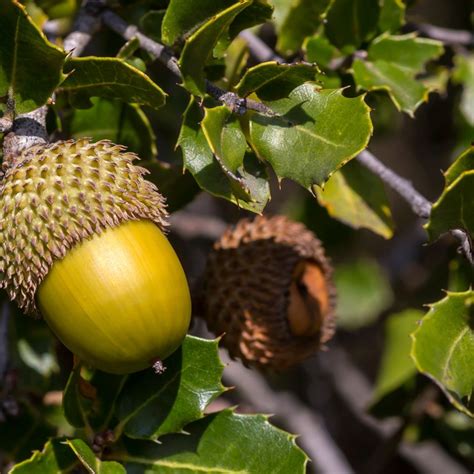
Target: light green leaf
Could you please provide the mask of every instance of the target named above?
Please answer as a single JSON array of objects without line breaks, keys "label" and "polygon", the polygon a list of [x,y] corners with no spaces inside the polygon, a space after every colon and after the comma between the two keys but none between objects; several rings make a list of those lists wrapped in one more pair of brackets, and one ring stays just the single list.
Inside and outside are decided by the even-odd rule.
[{"label": "light green leaf", "polygon": [[186,424],[204,417],[204,409],[225,390],[221,382],[223,367],[218,355],[217,340],[211,341],[187,336],[181,347],[170,357],[165,361],[166,369],[165,373],[158,376],[151,370],[136,373],[129,376],[118,400],[116,413],[120,426],[128,437],[155,440],[164,434],[180,432]]},{"label": "light green leaf", "polygon": [[94,453],[88,445],[82,439],[75,439],[73,440],[67,440],[66,443],[71,449],[88,472],[92,474],[126,474],[125,468],[117,462],[113,461],[102,461],[96,457]]},{"label": "light green leaf", "polygon": [[0,30],[1,34],[0,49],[0,98],[9,96],[14,99],[16,113],[24,113],[35,109],[45,104],[56,88],[65,77],[62,73],[62,67],[67,54],[49,42],[27,14],[25,8],[18,1],[0,0]]},{"label": "light green leaf", "polygon": [[374,260],[362,259],[352,263],[336,266],[334,278],[338,296],[336,311],[338,326],[351,331],[371,324],[379,317],[380,313],[388,308],[393,300],[393,294],[387,278],[381,267]]},{"label": "light green leaf", "polygon": [[379,20],[379,28],[383,31],[396,32],[404,25],[405,21],[405,14],[406,6],[402,0],[382,0],[380,15]]},{"label": "light green leaf", "polygon": [[355,80],[359,88],[369,90],[386,90],[397,108],[412,116],[419,105],[427,100],[430,88],[414,77],[422,72],[426,62],[438,58],[443,52],[442,44],[437,41],[418,38],[413,34],[397,36],[390,36],[385,34],[373,41],[368,51],[368,60],[364,61],[360,59],[355,60],[352,67]]},{"label": "light green leaf", "polygon": [[461,112],[468,123],[472,126],[474,126],[474,53],[466,56],[459,54],[454,57],[455,69],[454,67],[452,78],[454,82],[463,85],[463,91],[461,96],[460,107]]},{"label": "light green leaf", "polygon": [[348,50],[353,50],[359,47],[361,43],[370,39],[374,36],[376,32],[380,9],[379,0],[335,0],[331,7],[327,16],[327,21],[325,25],[325,31],[328,38],[334,45],[340,48],[344,47]]},{"label": "light green leaf", "polygon": [[430,217],[426,227],[431,240],[434,240],[442,234],[452,229],[460,229],[466,231],[472,238],[474,235],[474,146],[471,145],[466,151],[462,153],[449,169],[445,172],[445,188],[437,201],[433,204]]},{"label": "light green leaf", "polygon": [[275,100],[288,96],[292,90],[305,82],[314,80],[319,69],[315,65],[307,64],[279,64],[272,61],[259,64],[248,69],[236,87],[237,94],[242,97],[246,97],[252,93],[256,93],[261,100]]},{"label": "light green leaf", "polygon": [[183,125],[178,140],[178,145],[182,148],[184,167],[190,171],[201,188],[215,196],[224,198],[245,209],[255,212],[261,212],[265,206],[270,196],[270,191],[264,167],[255,157],[247,153],[243,160],[245,172],[241,171],[241,175],[245,177],[246,186],[250,190],[255,201],[242,199],[235,195],[234,189],[228,175],[215,157],[211,149],[201,126],[201,122],[203,118],[201,110],[196,101],[192,99],[183,117]]},{"label": "light green leaf", "polygon": [[121,454],[117,457],[125,466],[128,472],[141,472],[165,474],[175,474],[195,472],[218,473],[222,474],[233,473],[248,473],[269,474],[280,473],[303,474],[306,470],[307,456],[295,445],[295,437],[272,426],[264,415],[239,415],[228,409],[208,416],[188,426],[185,430],[190,434],[165,436],[162,440],[162,444],[150,443],[127,442],[128,453]]},{"label": "light green leaf", "polygon": [[61,84],[61,88],[72,95],[75,105],[89,107],[91,106],[89,98],[94,96],[112,99],[119,99],[127,103],[146,105],[155,108],[159,108],[164,104],[166,95],[160,87],[145,74],[123,60],[114,57],[92,57],[72,58],[66,63],[65,70],[70,76]]},{"label": "light green leaf", "polygon": [[303,46],[305,53],[306,60],[311,63],[317,63],[322,68],[327,68],[333,58],[340,56],[340,53],[337,48],[333,46],[325,36],[321,34],[317,34],[314,36],[307,38]]},{"label": "light green leaf", "polygon": [[[313,34],[321,24],[326,15],[333,0],[298,0],[287,3],[284,7],[284,14],[278,17],[277,26],[278,39],[276,49],[284,55],[289,55],[295,53],[301,46],[305,38]],[[278,0],[274,2],[276,7],[282,9],[280,5],[282,2]]]},{"label": "light green leaf", "polygon": [[250,125],[251,144],[260,159],[270,163],[279,178],[289,178],[310,189],[314,184],[321,185],[340,167],[366,147],[372,132],[369,107],[365,104],[363,95],[353,98],[344,97],[341,90],[319,90],[315,84],[306,83],[293,90],[287,98],[265,103],[280,116],[271,117],[254,114],[251,118]]},{"label": "light green leaf", "polygon": [[380,400],[388,394],[395,390],[412,377],[416,372],[416,368],[410,356],[411,344],[410,334],[414,331],[418,322],[423,316],[424,312],[414,309],[409,309],[399,313],[390,315],[385,324],[385,336],[384,349],[375,386],[374,403]]},{"label": "light green leaf", "polygon": [[380,179],[361,166],[357,161],[352,161],[331,176],[323,188],[314,187],[319,203],[325,207],[330,215],[355,228],[367,228],[387,239],[391,238],[393,234],[393,223],[390,210],[383,183]]},{"label": "light green leaf", "polygon": [[253,0],[240,0],[239,2],[220,12],[204,23],[200,28],[187,38],[179,61],[184,85],[191,93],[203,97],[206,91],[204,68],[208,61],[211,59],[213,50],[220,38],[227,33],[230,25],[237,15],[251,4]]},{"label": "light green leaf", "polygon": [[47,442],[43,450],[34,452],[31,458],[15,465],[8,474],[56,474],[69,471],[79,464],[76,457],[69,447],[65,444],[63,439],[54,439]]},{"label": "light green leaf", "polygon": [[86,109],[75,109],[70,125],[70,134],[72,138],[88,137],[95,141],[106,139],[125,146],[131,151],[138,154],[141,159],[148,160],[154,159],[157,155],[156,138],[148,118],[140,107],[136,105],[130,105],[122,102],[99,98],[92,98],[93,107]]},{"label": "light green leaf", "polygon": [[474,418],[473,396],[474,382],[474,331],[473,327],[474,309],[474,293],[472,289],[465,292],[455,293],[448,292],[445,298],[430,306],[430,310],[422,320],[421,325],[412,335],[413,342],[411,355],[419,371],[426,374],[436,382],[456,408]]}]

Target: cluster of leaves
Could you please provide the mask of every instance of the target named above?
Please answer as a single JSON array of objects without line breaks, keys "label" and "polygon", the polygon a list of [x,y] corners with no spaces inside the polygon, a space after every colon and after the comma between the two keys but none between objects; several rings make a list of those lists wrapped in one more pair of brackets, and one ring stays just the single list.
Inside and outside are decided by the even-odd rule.
[{"label": "cluster of leaves", "polygon": [[[402,32],[406,6],[402,0],[205,0],[177,0],[116,3],[118,14],[138,26],[152,39],[170,48],[178,59],[183,89],[175,89],[176,77],[152,64],[156,58],[142,50],[136,37],[124,44],[114,33],[106,30],[94,49],[102,55],[72,58],[40,32],[46,19],[55,19],[69,29],[78,10],[78,2],[67,0],[57,2],[0,0],[2,40],[0,44],[0,97],[14,99],[16,113],[26,113],[45,104],[54,95],[56,101],[50,127],[58,136],[105,138],[124,144],[140,155],[152,178],[168,198],[173,211],[192,199],[199,188],[253,212],[262,212],[270,198],[269,168],[279,180],[287,178],[306,188],[333,217],[355,228],[366,228],[387,239],[393,235],[393,221],[382,181],[352,159],[367,146],[374,130],[367,101],[377,100],[386,92],[395,108],[412,116],[432,91],[443,89],[448,80],[463,86],[459,110],[468,127],[473,127],[474,56],[455,56],[452,69],[435,64],[445,50],[440,42]],[[92,472],[123,472],[123,465],[143,464],[160,472],[222,465],[222,469],[272,471],[272,466],[289,462],[288,472],[301,472],[306,458],[295,446],[292,438],[272,428],[263,416],[245,417],[228,410],[202,418],[207,404],[222,392],[215,343],[188,338],[181,351],[168,362],[169,370],[163,378],[154,379],[146,372],[125,379],[73,370],[64,399],[69,439],[52,441],[39,454],[14,468],[14,472],[36,468],[43,472],[55,472],[79,462]],[[383,368],[377,391],[378,402],[409,381],[416,369],[434,378],[457,408],[473,417],[474,360],[473,293],[468,284],[435,303],[424,317],[414,309],[392,318]],[[474,235],[472,186],[474,158],[472,146],[445,172],[446,187],[433,209],[427,228],[431,241],[454,228]],[[248,44],[238,35],[241,30],[272,21],[276,34],[276,50],[287,62],[270,61],[250,66]],[[229,93],[264,103],[274,113],[266,114],[248,111],[240,116],[206,94],[211,81]],[[175,137],[181,155],[169,150],[170,162],[157,161],[156,139],[150,120]],[[106,461],[101,462],[81,439],[112,428],[115,441],[113,449],[105,448]],[[367,299],[368,313],[378,314],[392,298],[387,288],[380,298]],[[360,285],[380,285],[380,279],[369,278],[363,263],[358,268]],[[38,413],[31,412],[24,422],[50,433],[38,420]],[[215,442],[227,445],[226,455],[216,459]],[[11,459],[18,459],[19,446],[12,446]],[[239,456],[243,449],[259,457]],[[422,324],[415,332],[414,321],[422,318]],[[162,446],[152,442],[164,435]],[[180,434],[185,425],[190,437]],[[344,271],[337,276],[344,285]],[[272,442],[280,447],[268,451]],[[401,344],[406,350],[393,350]]]}]

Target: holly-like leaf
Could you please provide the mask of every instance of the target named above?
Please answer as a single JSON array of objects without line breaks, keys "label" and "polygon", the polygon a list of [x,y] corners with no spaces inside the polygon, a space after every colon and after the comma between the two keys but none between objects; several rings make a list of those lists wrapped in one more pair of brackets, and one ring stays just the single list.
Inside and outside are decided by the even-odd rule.
[{"label": "holly-like leaf", "polygon": [[165,434],[180,432],[185,425],[203,417],[204,410],[210,402],[220,395],[225,390],[221,382],[223,367],[218,355],[217,340],[210,341],[187,336],[181,347],[170,357],[165,361],[166,369],[165,373],[158,376],[151,370],[145,371],[130,375],[125,384],[117,404],[116,415],[119,421],[119,431],[123,430],[126,435],[132,438],[150,439],[154,440]]},{"label": "holly-like leaf", "polygon": [[280,0],[274,0],[275,7],[278,12],[276,24],[278,36],[277,45],[277,50],[286,56],[295,53],[301,46],[305,38],[313,34],[321,24],[325,17],[333,0],[299,0],[291,2],[287,2]]},{"label": "holly-like leaf", "polygon": [[474,146],[471,145],[466,151],[461,154],[458,158],[445,173],[445,188],[437,201],[433,204],[429,221],[426,226],[430,239],[434,240],[442,234],[453,229],[461,229],[468,233],[472,238],[474,235]]},{"label": "holly-like leaf", "polygon": [[179,61],[184,85],[190,93],[203,97],[206,91],[204,67],[212,57],[212,51],[221,37],[227,33],[230,25],[237,15],[251,4],[253,0],[240,0],[239,2],[220,12],[208,20],[187,39]]},{"label": "holly-like leaf", "polygon": [[468,123],[474,127],[474,53],[466,56],[459,54],[454,57],[455,67],[453,71],[452,78],[454,82],[463,85],[463,91],[461,96],[460,107],[461,112]]},{"label": "holly-like leaf", "polygon": [[424,66],[427,61],[438,58],[443,52],[442,43],[429,39],[419,38],[412,34],[397,36],[391,36],[385,34],[374,40],[369,48],[367,61],[359,59],[355,60],[352,66],[354,78],[359,88],[370,90],[386,90],[396,107],[412,116],[419,105],[427,100],[430,89],[427,85],[417,80],[415,76],[423,71]]},{"label": "holly-like leaf", "polygon": [[261,100],[274,100],[287,97],[292,90],[305,82],[312,81],[315,79],[318,69],[315,65],[307,64],[279,64],[276,62],[272,61],[259,64],[248,69],[236,87],[236,91],[240,97],[245,97],[255,92]]},{"label": "holly-like leaf", "polygon": [[130,441],[126,443],[128,452],[118,456],[117,460],[123,462],[128,472],[167,473],[176,474],[193,472],[244,473],[273,474],[277,472],[299,474],[306,472],[307,457],[295,443],[295,437],[272,426],[265,415],[239,415],[228,409],[208,416],[186,427],[187,434],[164,436],[161,444]]},{"label": "holly-like leaf", "polygon": [[387,239],[391,238],[393,234],[393,224],[389,204],[385,192],[384,186],[380,178],[369,172],[356,161],[352,161],[331,176],[323,188],[315,188],[316,193],[319,203],[325,207],[330,215],[355,228],[367,228]]},{"label": "holly-like leaf", "polygon": [[76,109],[70,123],[70,134],[72,138],[88,137],[95,141],[106,139],[125,146],[131,151],[137,153],[139,157],[145,160],[152,160],[157,156],[156,138],[148,118],[139,106],[100,98],[92,98],[93,107],[86,109]]},{"label": "holly-like leaf", "polygon": [[27,460],[17,464],[10,470],[9,474],[56,474],[64,472],[70,472],[73,468],[79,464],[78,460],[70,448],[64,443],[64,439],[57,438],[49,441],[45,444],[44,448],[41,452],[37,451]]},{"label": "holly-like leaf", "polygon": [[1,34],[0,49],[0,97],[10,96],[15,101],[15,112],[20,113],[28,112],[45,104],[64,77],[61,70],[67,53],[50,43],[26,13],[25,7],[16,1],[6,0],[0,0],[0,30]]},{"label": "holly-like leaf", "polygon": [[315,184],[322,185],[332,173],[355,156],[366,147],[372,132],[369,107],[365,104],[363,95],[353,98],[344,97],[341,90],[319,90],[314,83],[306,83],[293,90],[287,98],[265,102],[278,116],[272,117],[255,114],[250,119],[250,136],[252,145],[260,159],[270,163],[279,178],[289,178],[309,189]]},{"label": "holly-like leaf", "polygon": [[75,439],[73,440],[67,440],[66,443],[76,456],[82,465],[86,468],[88,472],[95,474],[126,474],[125,468],[117,462],[113,461],[102,461],[96,457],[94,453],[88,445],[82,439]]},{"label": "holly-like leaf", "polygon": [[406,6],[403,0],[382,0],[379,21],[379,28],[383,31],[388,31],[392,33],[396,32],[404,25],[405,21],[405,14]]},{"label": "holly-like leaf", "polygon": [[423,316],[423,312],[416,309],[408,309],[401,313],[393,314],[386,320],[385,327],[385,340],[384,349],[375,387],[374,402],[375,403],[399,387],[412,377],[416,372],[416,368],[410,356],[411,344],[410,334],[414,331],[418,322]]},{"label": "holly-like leaf", "polygon": [[69,73],[67,78],[61,85],[61,89],[71,93],[75,106],[90,107],[91,105],[89,98],[94,96],[112,99],[119,99],[127,103],[146,105],[155,108],[159,108],[164,104],[166,95],[160,87],[145,74],[121,59],[106,57],[86,57],[82,58],[72,58],[65,64],[65,71]]},{"label": "holly-like leaf", "polygon": [[141,17],[140,22],[140,30],[146,35],[155,41],[160,43],[164,42],[162,36],[161,32],[163,24],[164,17],[166,13],[166,10],[150,10]]},{"label": "holly-like leaf", "polygon": [[340,48],[346,47],[351,50],[358,48],[363,42],[372,38],[376,32],[380,9],[379,0],[334,0],[327,16],[327,21],[325,25],[325,31],[327,36],[334,45]]},{"label": "holly-like leaf", "polygon": [[473,394],[474,384],[474,291],[470,289],[464,292],[454,293],[448,292],[445,298],[431,305],[429,311],[421,322],[421,326],[412,334],[413,342],[411,355],[419,371],[429,376],[438,384],[456,408],[474,418]]},{"label": "holly-like leaf", "polygon": [[334,278],[338,296],[336,309],[337,321],[338,326],[348,330],[354,330],[371,324],[379,317],[380,313],[390,306],[393,300],[393,294],[386,275],[382,269],[375,261],[367,259],[361,259],[354,262],[336,266]]},{"label": "holly-like leaf", "polygon": [[229,175],[215,157],[201,126],[201,122],[203,118],[200,106],[192,99],[183,117],[183,125],[178,140],[178,145],[182,148],[184,167],[190,171],[201,188],[215,196],[225,198],[241,207],[254,212],[261,212],[269,199],[270,193],[264,167],[255,157],[247,153],[243,161],[244,169],[241,173],[245,180],[246,185],[255,200],[241,199],[241,195],[237,196]]},{"label": "holly-like leaf", "polygon": [[341,55],[340,54],[339,50],[331,44],[325,36],[321,34],[317,34],[308,38],[307,38],[303,46],[306,60],[312,63],[317,63],[318,66],[322,68],[328,68],[332,59]]}]

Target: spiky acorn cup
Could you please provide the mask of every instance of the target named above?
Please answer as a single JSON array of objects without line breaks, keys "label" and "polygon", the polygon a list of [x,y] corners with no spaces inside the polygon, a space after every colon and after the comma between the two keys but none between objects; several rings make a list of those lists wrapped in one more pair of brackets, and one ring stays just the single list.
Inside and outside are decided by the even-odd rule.
[{"label": "spiky acorn cup", "polygon": [[292,221],[283,216],[269,218],[261,216],[253,220],[243,219],[235,227],[227,230],[216,244],[208,259],[205,281],[205,288],[202,300],[204,317],[210,330],[217,334],[224,334],[223,343],[232,357],[239,357],[247,365],[278,370],[285,369],[300,362],[319,349],[334,334],[334,312],[335,292],[331,277],[332,269],[319,240],[303,224]]},{"label": "spiky acorn cup", "polygon": [[147,171],[132,164],[137,157],[120,146],[104,141],[93,143],[82,139],[31,147],[17,156],[0,184],[0,270],[3,275],[1,285],[26,313],[42,316],[64,345],[85,362],[97,368],[114,373],[129,373],[143,369],[171,354],[182,342],[190,322],[190,296],[185,276],[177,256],[163,233],[167,217],[164,199],[153,184],[142,178]]}]

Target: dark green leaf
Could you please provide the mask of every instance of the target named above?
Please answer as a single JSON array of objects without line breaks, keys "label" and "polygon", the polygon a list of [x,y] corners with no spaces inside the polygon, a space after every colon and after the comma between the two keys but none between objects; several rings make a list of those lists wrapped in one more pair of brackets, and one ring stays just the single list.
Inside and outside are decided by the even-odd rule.
[{"label": "dark green leaf", "polygon": [[327,208],[330,215],[355,228],[367,228],[387,239],[393,236],[393,223],[390,210],[383,183],[379,178],[364,168],[357,161],[352,161],[332,175],[326,183],[323,188],[316,187],[315,191],[320,204]]},{"label": "dark green leaf", "polygon": [[0,97],[10,96],[14,99],[16,113],[23,113],[28,112],[45,104],[64,77],[62,73],[62,68],[66,55],[62,50],[48,42],[46,38],[26,13],[25,9],[18,1],[0,0],[0,30],[1,34],[0,49]]},{"label": "dark green leaf", "polygon": [[123,102],[92,98],[93,107],[86,109],[76,109],[70,123],[70,133],[73,138],[89,137],[94,141],[106,139],[125,146],[131,151],[137,153],[143,160],[150,160],[155,158],[157,154],[156,139],[149,120],[139,106],[127,104]]},{"label": "dark green leaf", "polygon": [[262,63],[247,70],[239,83],[236,87],[236,91],[240,97],[246,97],[252,93],[256,93],[260,99],[269,101],[287,97],[293,89],[305,82],[314,80],[319,69],[315,65],[307,64],[279,64],[273,61],[271,62]]},{"label": "dark green leaf", "polygon": [[387,309],[393,301],[392,291],[387,278],[381,267],[374,260],[362,259],[353,263],[340,265],[336,267],[334,276],[338,297],[336,310],[337,318],[337,323],[341,328],[352,330],[369,325],[377,319],[381,312]]},{"label": "dark green leaf", "polygon": [[452,229],[460,229],[466,231],[472,238],[474,235],[474,146],[472,146],[462,154],[445,173],[445,178],[446,182],[444,191],[439,198],[433,205],[429,221],[426,228],[432,241],[442,234]]},{"label": "dark green leaf", "polygon": [[201,110],[197,103],[192,99],[183,117],[183,124],[177,144],[182,148],[184,165],[192,174],[201,188],[215,196],[225,198],[243,208],[256,212],[261,212],[269,198],[270,193],[264,167],[251,155],[247,153],[244,159],[244,170],[240,173],[245,179],[246,185],[250,190],[256,201],[248,201],[244,199],[240,199],[236,196],[228,175],[215,157],[211,149],[201,126],[201,122],[203,118]]},{"label": "dark green leaf", "polygon": [[282,473],[303,474],[306,470],[307,456],[295,445],[295,437],[275,428],[268,422],[267,417],[260,415],[239,415],[230,410],[224,410],[189,425],[186,430],[190,435],[175,435],[163,437],[161,444],[129,442],[128,447],[129,453],[120,456],[119,460],[123,462],[129,472],[165,473],[174,474],[196,472],[273,474],[278,472]]},{"label": "dark green leaf", "polygon": [[423,372],[435,381],[441,388],[456,408],[474,418],[473,401],[474,377],[474,290],[458,293],[448,292],[445,298],[430,306],[430,310],[422,320],[421,325],[412,335],[413,342],[411,355],[419,371]]},{"label": "dark green leaf", "polygon": [[96,457],[94,453],[88,445],[83,440],[77,439],[72,440],[67,440],[66,442],[82,464],[87,470],[89,472],[93,474],[126,474],[125,468],[117,462],[113,461],[102,461]]},{"label": "dark green leaf", "polygon": [[363,42],[372,38],[376,32],[380,9],[379,0],[335,0],[331,7],[327,16],[327,22],[325,26],[326,35],[333,44],[339,48],[348,47],[352,50],[358,48]]},{"label": "dark green leaf", "polygon": [[295,53],[301,46],[305,38],[313,34],[322,23],[333,0],[299,0],[291,2],[287,2],[286,6],[281,4],[284,2],[276,0],[275,7],[280,10],[276,23],[278,35],[277,46],[277,50],[286,56]]},{"label": "dark green leaf", "polygon": [[151,439],[156,439],[165,434],[180,432],[185,425],[203,417],[203,412],[207,405],[225,390],[221,383],[223,367],[218,355],[217,341],[209,341],[187,336],[181,347],[169,358],[165,361],[167,369],[163,375],[157,375],[151,370],[145,371],[130,375],[124,387],[118,402],[116,414],[126,435],[132,438]]},{"label": "dark green leaf", "polygon": [[65,70],[70,76],[62,83],[61,88],[71,93],[76,105],[91,106],[89,98],[95,96],[111,99],[119,99],[125,102],[151,106],[157,109],[164,104],[166,95],[159,86],[152,81],[148,76],[119,58],[101,57],[86,57],[82,58],[72,58],[66,63]]},{"label": "dark green leaf", "polygon": [[203,97],[206,91],[204,69],[206,64],[212,56],[212,52],[218,41],[223,35],[227,34],[229,26],[237,15],[251,4],[253,0],[240,0],[238,3],[217,14],[205,23],[187,39],[180,58],[180,66],[183,77],[184,86],[193,94]]},{"label": "dark green leaf", "polygon": [[442,44],[437,41],[418,38],[412,34],[397,36],[383,35],[373,41],[368,51],[368,61],[356,59],[353,64],[353,74],[358,87],[368,90],[386,90],[397,108],[406,112],[412,116],[420,104],[427,100],[431,88],[415,78],[416,74],[422,72],[426,62],[440,56],[443,51]]},{"label": "dark green leaf", "polygon": [[166,11],[164,10],[153,10],[147,12],[140,20],[140,27],[141,31],[156,42],[162,43],[163,41],[161,34],[163,22]]},{"label": "dark green leaf", "polygon": [[229,27],[229,34],[231,40],[241,31],[266,22],[271,19],[273,11],[272,7],[268,4],[268,0],[253,0],[252,4],[237,15],[235,19]]},{"label": "dark green leaf", "polygon": [[383,31],[396,32],[402,27],[405,22],[405,14],[406,6],[402,0],[382,0],[380,15],[379,20],[379,28]]},{"label": "dark green leaf", "polygon": [[375,387],[374,400],[375,403],[402,385],[416,373],[416,368],[410,356],[411,344],[410,334],[415,330],[417,324],[423,316],[423,312],[415,309],[408,309],[401,313],[391,315],[385,322],[385,340],[384,349]]},{"label": "dark green leaf", "polygon": [[183,37],[192,30],[214,15],[236,3],[236,0],[171,0],[163,18],[161,35],[164,43],[172,46],[179,38]]},{"label": "dark green leaf", "polygon": [[460,108],[463,115],[467,122],[472,126],[474,126],[474,53],[466,56],[459,54],[454,57],[455,66],[452,77],[454,82],[463,85],[463,92],[461,97]]},{"label": "dark green leaf", "polygon": [[254,114],[250,122],[250,133],[252,145],[260,159],[267,161],[272,165],[278,177],[291,179],[310,189],[314,184],[322,185],[332,173],[366,147],[372,132],[372,126],[369,114],[370,110],[364,101],[364,96],[349,98],[344,97],[341,90],[319,90],[315,84],[306,83],[293,90],[287,98],[265,103],[280,116],[271,117]]},{"label": "dark green leaf", "polygon": [[9,474],[56,474],[69,471],[78,464],[77,458],[68,446],[65,444],[63,439],[54,439],[47,442],[42,452],[36,451],[31,458],[14,466]]}]

